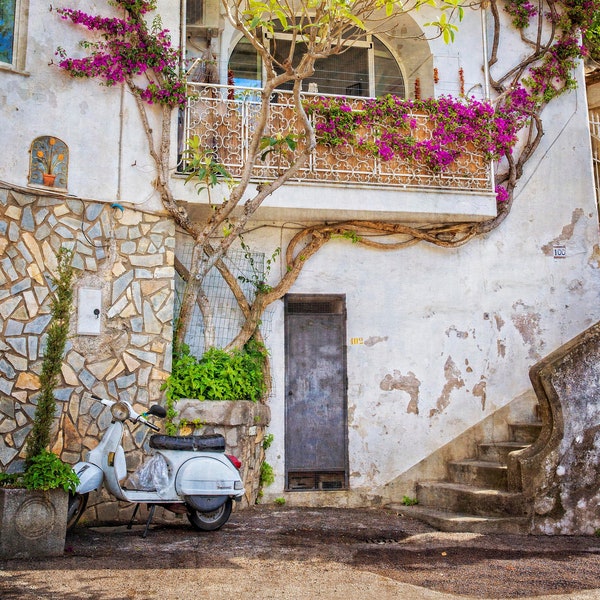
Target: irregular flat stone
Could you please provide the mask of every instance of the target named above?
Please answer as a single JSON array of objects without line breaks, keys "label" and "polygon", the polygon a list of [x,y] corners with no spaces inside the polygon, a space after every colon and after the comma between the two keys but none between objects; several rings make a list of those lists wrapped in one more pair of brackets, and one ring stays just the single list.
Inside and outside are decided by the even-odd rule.
[{"label": "irregular flat stone", "polygon": [[24,329],[24,333],[40,334],[45,331],[51,319],[51,315],[43,315],[38,317],[27,323]]},{"label": "irregular flat stone", "polygon": [[18,377],[15,386],[20,389],[37,390],[39,389],[40,385],[39,377],[33,373],[27,372],[21,372]]}]

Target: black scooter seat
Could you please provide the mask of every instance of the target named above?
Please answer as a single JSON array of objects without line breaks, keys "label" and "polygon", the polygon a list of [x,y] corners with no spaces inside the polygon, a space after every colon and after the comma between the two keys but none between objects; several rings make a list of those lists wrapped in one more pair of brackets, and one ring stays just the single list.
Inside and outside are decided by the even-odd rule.
[{"label": "black scooter seat", "polygon": [[173,436],[157,434],[151,436],[149,440],[150,447],[155,449],[172,450],[204,451],[217,452],[225,452],[225,440],[222,434],[191,435],[185,436]]}]

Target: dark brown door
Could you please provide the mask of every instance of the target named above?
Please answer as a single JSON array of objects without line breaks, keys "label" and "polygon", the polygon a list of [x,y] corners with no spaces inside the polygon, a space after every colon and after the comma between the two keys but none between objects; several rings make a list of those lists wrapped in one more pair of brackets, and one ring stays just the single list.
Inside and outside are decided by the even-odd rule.
[{"label": "dark brown door", "polygon": [[290,295],[285,298],[286,380],[285,396],[286,400],[285,444],[286,454],[286,487],[291,490],[326,489],[339,489],[347,486],[347,420],[345,322],[345,297],[341,295]]}]

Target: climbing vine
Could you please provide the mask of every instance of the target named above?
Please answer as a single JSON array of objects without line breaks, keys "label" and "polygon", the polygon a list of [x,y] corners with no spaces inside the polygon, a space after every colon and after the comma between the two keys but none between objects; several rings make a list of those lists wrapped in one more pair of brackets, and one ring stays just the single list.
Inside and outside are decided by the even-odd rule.
[{"label": "climbing vine", "polygon": [[[545,105],[576,86],[575,67],[586,51],[579,41],[591,30],[600,0],[540,0],[539,4],[524,0],[486,0],[480,5],[491,17],[493,28],[489,65],[489,82],[494,94],[493,102],[479,102],[472,98],[449,98],[404,100],[391,96],[365,101],[361,110],[353,111],[343,99],[304,101],[300,93],[302,81],[312,74],[316,58],[341,51],[340,41],[351,31],[364,31],[375,10],[384,8],[389,16],[396,10],[405,11],[411,9],[395,0],[340,2],[311,1],[300,19],[286,14],[286,6],[274,0],[258,3],[223,2],[222,7],[231,25],[245,36],[260,55],[267,74],[255,123],[255,133],[246,151],[249,157],[239,179],[203,223],[193,222],[174,198],[169,184],[170,128],[173,109],[185,103],[185,86],[180,68],[181,60],[157,17],[148,25],[147,14],[155,8],[155,0],[114,0],[114,5],[125,15],[121,18],[94,17],[74,9],[60,9],[61,17],[86,28],[97,37],[82,44],[90,54],[84,59],[69,58],[61,49],[59,66],[75,77],[95,77],[106,85],[127,84],[136,99],[157,173],[154,184],[167,210],[195,242],[190,271],[178,264],[179,273],[188,283],[182,302],[177,340],[182,343],[186,324],[196,303],[207,319],[211,309],[202,281],[211,268],[218,268],[239,303],[245,322],[230,347],[242,348],[255,333],[265,307],[288,292],[308,259],[332,238],[343,237],[372,248],[395,249],[422,241],[444,247],[456,247],[499,226],[511,210],[514,192],[527,161],[533,156],[544,133],[542,115]],[[300,171],[318,141],[334,146],[348,144],[374,153],[382,161],[398,156],[421,162],[434,171],[443,171],[457,158],[464,143],[474,144],[486,157],[498,160],[495,185],[498,203],[497,217],[482,223],[433,224],[419,227],[372,221],[353,221],[310,226],[297,233],[287,247],[282,279],[274,285],[259,286],[252,304],[245,297],[236,278],[229,273],[221,258],[247,228],[249,221],[263,200]],[[298,138],[286,138],[286,132],[266,133],[271,93],[287,82],[293,87],[292,100],[301,128]],[[306,51],[295,64],[279,64],[262,41],[262,30],[271,28],[277,20],[292,37],[300,35]],[[258,187],[256,194],[245,200],[241,215],[232,220],[233,212],[247,192],[254,165],[269,152],[285,152],[290,158],[276,179]],[[526,52],[501,73],[498,59],[507,19],[518,29]],[[431,23],[449,41],[456,31],[450,16],[463,14],[459,0],[443,1],[439,18]],[[426,142],[415,139],[409,110],[425,111],[434,123],[434,137]],[[210,188],[217,182],[211,156],[199,156],[198,163]],[[155,141],[149,114],[154,108],[162,112],[161,140]],[[362,139],[360,131],[366,127],[375,133],[369,141]],[[316,117],[314,128],[309,115]]]},{"label": "climbing vine", "polygon": [[56,11],[62,18],[98,34],[101,39],[94,41],[82,41],[81,46],[89,51],[89,56],[82,58],[70,58],[62,47],[56,51],[60,58],[59,67],[78,78],[98,78],[108,86],[128,82],[132,90],[144,101],[170,106],[184,105],[186,101],[186,82],[180,67],[180,54],[171,44],[169,32],[163,29],[160,17],[156,16],[149,27],[143,16],[156,9],[156,0],[118,0],[114,4],[126,10],[125,18],[93,16],[80,10],[69,8],[60,8]]}]

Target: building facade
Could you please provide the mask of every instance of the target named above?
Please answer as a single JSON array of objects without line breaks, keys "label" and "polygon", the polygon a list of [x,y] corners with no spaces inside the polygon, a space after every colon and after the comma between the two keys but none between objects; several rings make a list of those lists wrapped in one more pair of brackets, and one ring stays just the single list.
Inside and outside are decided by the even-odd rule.
[{"label": "building facade", "polygon": [[[264,490],[266,501],[283,496],[291,505],[380,506],[414,495],[419,480],[444,477],[446,459],[467,457],[476,440],[503,435],[510,420],[533,420],[536,401],[527,373],[533,364],[600,319],[600,252],[585,87],[581,85],[544,108],[545,135],[518,183],[510,216],[496,229],[451,249],[424,243],[383,251],[335,238],[309,260],[288,295],[266,308],[262,328],[271,359],[272,389],[269,399],[273,440],[266,459],[274,468],[275,482]],[[169,373],[176,288],[175,261],[186,261],[187,236],[177,230],[152,184],[155,175],[135,101],[124,86],[102,87],[93,81],[73,79],[54,65],[57,45],[76,53],[82,32],[32,0],[16,0],[11,40],[0,47],[0,101],[5,145],[0,163],[0,234],[0,461],[6,470],[18,464],[30,424],[47,320],[53,254],[62,243],[73,247],[78,272],[74,321],[58,396],[61,412],[56,449],[68,462],[77,462],[107,424],[105,419],[97,425],[86,391],[115,398],[122,393],[143,406],[164,400],[161,384]],[[407,224],[478,222],[493,218],[497,211],[492,166],[475,155],[447,176],[386,170],[385,163],[361,164],[340,153],[327,165],[325,153],[312,159],[303,176],[286,184],[264,202],[243,239],[255,254],[270,257],[304,227],[317,223],[355,220]],[[171,186],[193,219],[204,219],[210,205],[177,171],[184,133],[204,135],[209,120],[213,146],[232,171],[243,162],[244,136],[251,127],[254,95],[262,83],[262,65],[237,31],[227,24],[217,3],[196,0],[187,4],[187,19],[182,23],[178,4],[159,2],[158,9],[176,44],[185,44],[192,88],[198,92],[185,115],[174,113],[171,128]],[[368,36],[348,52],[327,62],[308,82],[305,90],[359,99],[389,93],[408,98],[453,95],[484,100],[490,92],[485,65],[490,25],[482,11],[468,11],[453,44],[418,38],[433,14],[428,9],[396,19],[388,31]],[[501,15],[514,42],[493,68],[500,71],[521,53],[519,32],[510,32],[509,16]],[[134,431],[127,449],[132,468],[140,461],[145,432]],[[36,158],[53,152],[54,181],[45,180]],[[110,14],[111,7],[84,2],[79,8]],[[256,174],[256,183],[272,178],[272,163]],[[285,268],[280,259],[268,275],[274,282]],[[272,36],[283,53],[287,41],[283,31]],[[114,517],[117,512],[97,508],[96,518]],[[206,82],[206,64],[211,65],[211,87]],[[228,84],[246,92],[229,95]],[[589,526],[599,528],[598,514]]]}]

